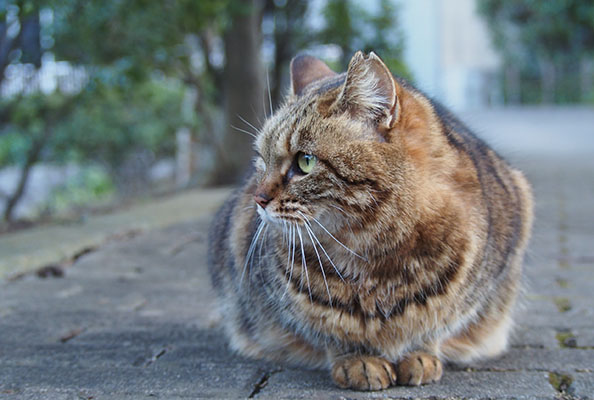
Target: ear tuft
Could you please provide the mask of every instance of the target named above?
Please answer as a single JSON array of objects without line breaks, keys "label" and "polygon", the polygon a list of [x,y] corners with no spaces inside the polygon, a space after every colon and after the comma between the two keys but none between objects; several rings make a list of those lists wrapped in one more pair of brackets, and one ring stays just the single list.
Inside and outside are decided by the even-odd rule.
[{"label": "ear tuft", "polygon": [[336,75],[324,62],[310,55],[303,54],[297,56],[291,61],[290,68],[292,89],[292,93],[297,96],[301,95],[305,87],[317,80]]},{"label": "ear tuft", "polygon": [[348,65],[347,76],[342,91],[336,103],[340,109],[349,111],[356,118],[377,121],[384,128],[391,129],[396,121],[395,115],[397,104],[396,83],[387,67],[373,51],[367,57],[359,50],[352,58]]}]

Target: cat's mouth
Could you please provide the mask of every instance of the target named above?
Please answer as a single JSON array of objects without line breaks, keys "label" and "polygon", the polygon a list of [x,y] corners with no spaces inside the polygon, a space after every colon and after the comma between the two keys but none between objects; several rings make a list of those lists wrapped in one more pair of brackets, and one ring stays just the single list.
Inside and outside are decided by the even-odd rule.
[{"label": "cat's mouth", "polygon": [[265,223],[282,224],[288,222],[302,224],[307,220],[306,216],[303,212],[298,210],[292,214],[278,212],[271,210],[269,206],[265,209],[259,205],[257,205],[257,211],[262,221],[267,222]]},{"label": "cat's mouth", "polygon": [[[319,238],[326,236],[350,253],[356,257],[366,262],[368,261],[366,257],[362,256],[339,240],[319,219],[312,215],[308,215],[304,212],[298,209],[294,209],[294,214],[278,214],[272,211],[270,207],[264,208],[258,205],[257,211],[262,221],[261,227],[267,223],[272,223],[280,227],[287,234],[289,238],[293,235],[293,241],[297,240],[295,234],[298,234],[300,242],[304,240],[310,243],[315,249],[319,248],[322,253],[329,257],[327,251]],[[340,275],[338,268],[336,272]]]}]

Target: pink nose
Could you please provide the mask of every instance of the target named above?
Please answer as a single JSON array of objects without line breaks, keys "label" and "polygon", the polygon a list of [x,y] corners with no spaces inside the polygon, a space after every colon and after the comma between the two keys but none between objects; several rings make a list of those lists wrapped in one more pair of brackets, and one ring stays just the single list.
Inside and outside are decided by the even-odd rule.
[{"label": "pink nose", "polygon": [[262,208],[266,208],[266,207],[270,202],[273,199],[267,195],[263,193],[259,193],[261,194],[254,195],[254,199]]}]

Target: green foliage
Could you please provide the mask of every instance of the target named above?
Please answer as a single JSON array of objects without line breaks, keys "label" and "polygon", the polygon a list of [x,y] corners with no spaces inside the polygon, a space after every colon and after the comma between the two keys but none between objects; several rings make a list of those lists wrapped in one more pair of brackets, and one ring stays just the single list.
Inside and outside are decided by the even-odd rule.
[{"label": "green foliage", "polygon": [[[57,92],[50,95],[34,94],[16,99],[13,110],[0,138],[0,165],[23,164],[26,155],[33,142],[38,139],[51,124],[52,134],[42,156],[43,161],[60,163],[98,161],[116,170],[131,152],[142,149],[150,151],[157,156],[170,156],[174,153],[175,131],[181,126],[194,126],[196,121],[182,114],[182,105],[185,89],[180,83],[154,79],[129,87],[127,83],[112,86],[109,79],[94,78],[83,92],[77,95],[75,99]],[[77,107],[61,116],[60,111],[68,101],[74,101]]]},{"label": "green foliage", "polygon": [[360,3],[348,0],[329,0],[323,11],[326,24],[320,35],[323,41],[336,44],[342,49],[343,55],[340,68],[344,69],[351,56],[358,50],[362,50],[367,53],[373,50],[381,57],[392,72],[403,77],[411,79],[411,75],[403,61],[403,42],[402,35],[398,28],[397,11],[393,1],[387,0],[380,0],[378,10],[371,12]]},{"label": "green foliage", "polygon": [[68,1],[56,1],[53,9],[56,21],[54,33],[56,44],[53,50],[59,58],[86,65],[103,65],[116,66],[130,77],[137,80],[145,79],[153,70],[158,69],[172,75],[181,75],[189,68],[191,49],[186,44],[189,35],[195,35],[208,26],[214,26],[217,21],[220,26],[224,25],[228,14],[225,10],[232,0],[180,0],[172,2],[137,0],[107,0],[99,2],[91,2],[84,0],[70,0]]},{"label": "green foliage", "polygon": [[[514,45],[519,44],[522,48],[517,51],[530,51],[541,56],[552,58],[568,56],[583,52],[594,54],[594,3],[577,0],[562,0],[539,2],[532,0],[478,0],[479,11],[484,15],[495,34],[497,46],[509,52],[513,51]],[[514,36],[520,43],[508,43],[509,36]]]},{"label": "green foliage", "polygon": [[130,88],[124,86],[111,86],[96,78],[80,96],[77,107],[69,118],[57,129],[51,145],[55,158],[62,160],[71,160],[81,162],[85,160],[99,161],[116,169],[124,161],[130,152],[141,149],[148,150],[159,156],[172,155],[174,151],[174,136],[177,129],[192,122],[184,120],[181,107],[185,89],[180,85],[151,80]]},{"label": "green foliage", "polygon": [[539,101],[542,95],[541,80],[552,79],[546,76],[542,70],[544,66],[551,65],[555,72],[555,102],[572,102],[579,101],[581,92],[582,100],[589,95],[579,84],[580,62],[587,60],[594,60],[594,2],[578,0],[537,1],[531,0],[478,0],[478,9],[487,21],[493,37],[493,43],[502,53],[506,67],[518,69],[522,77],[521,92],[524,101]]},{"label": "green foliage", "polygon": [[[326,24],[325,28],[321,33],[321,37],[324,42],[337,44],[346,53],[352,52],[353,47],[357,46],[356,41],[360,34],[359,30],[355,27],[351,15],[357,11],[352,2],[340,0],[329,0],[326,5],[323,11]],[[345,59],[348,56],[345,53]]]},{"label": "green foliage", "polygon": [[30,145],[30,140],[24,135],[19,132],[11,131],[0,135],[0,168],[11,165],[20,165],[24,164],[24,159],[27,151]]},{"label": "green foliage", "polygon": [[5,124],[0,126],[0,167],[12,164],[24,165],[29,150],[33,147],[33,143],[40,140],[46,133],[45,129],[50,127],[63,117],[63,111],[69,101],[66,97],[56,92],[49,95],[38,93],[3,101],[0,105],[1,109],[8,109],[8,119]]},{"label": "green foliage", "polygon": [[84,167],[81,172],[74,177],[64,185],[54,190],[44,207],[45,209],[53,214],[58,214],[66,212],[77,207],[87,207],[90,205],[100,205],[112,199],[115,193],[115,187],[111,177],[103,168],[92,167]]}]

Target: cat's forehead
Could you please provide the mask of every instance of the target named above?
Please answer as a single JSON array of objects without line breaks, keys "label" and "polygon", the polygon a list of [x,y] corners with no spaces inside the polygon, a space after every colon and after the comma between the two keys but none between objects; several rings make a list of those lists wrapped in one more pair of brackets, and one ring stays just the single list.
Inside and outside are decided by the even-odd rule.
[{"label": "cat's forehead", "polygon": [[300,96],[290,96],[288,101],[273,115],[265,123],[261,133],[256,142],[256,148],[260,154],[266,158],[291,156],[297,151],[313,150],[316,145],[321,133],[327,133],[335,125],[327,117],[320,114],[318,106],[319,102],[336,97],[345,79],[345,73],[330,78],[317,81],[308,86]]},{"label": "cat's forehead", "polygon": [[259,137],[256,142],[256,147],[261,155],[268,157],[272,155],[281,156],[290,155],[298,146],[302,131],[310,131],[319,116],[315,115],[315,108],[313,107],[314,99],[301,99],[301,101],[287,104],[280,109],[270,118],[266,122]]}]

